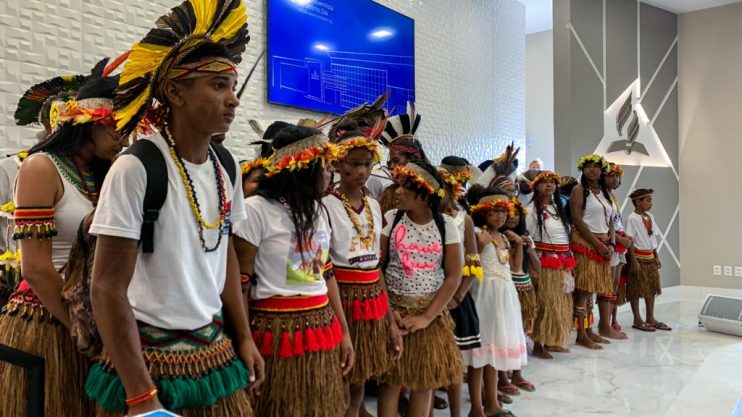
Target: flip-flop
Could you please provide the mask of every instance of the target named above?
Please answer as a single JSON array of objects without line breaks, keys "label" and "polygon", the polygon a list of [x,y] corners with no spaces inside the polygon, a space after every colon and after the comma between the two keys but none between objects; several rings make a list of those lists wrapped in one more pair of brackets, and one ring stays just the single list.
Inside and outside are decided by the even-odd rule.
[{"label": "flip-flop", "polygon": [[522,381],[514,382],[510,381],[520,389],[521,389],[527,392],[534,392],[536,388],[534,384],[527,380],[520,380]]},{"label": "flip-flop", "polygon": [[446,400],[437,396],[434,396],[433,405],[435,409],[442,410],[448,408],[448,404]]},{"label": "flip-flop", "polygon": [[511,404],[513,403],[513,399],[509,396],[505,394],[499,393],[498,392],[497,398],[498,402],[505,404]]},{"label": "flip-flop", "polygon": [[646,323],[642,323],[642,326],[632,325],[632,328],[642,331],[649,332],[654,332],[655,330],[654,326],[649,325]]},{"label": "flip-flop", "polygon": [[507,395],[513,396],[517,396],[521,394],[520,393],[517,386],[511,383],[510,383],[498,387],[497,390]]},{"label": "flip-flop", "polygon": [[670,331],[673,329],[666,324],[667,323],[661,322],[657,322],[654,326],[655,329],[660,330],[666,331]]},{"label": "flip-flop", "polygon": [[487,417],[499,417],[508,416],[515,417],[515,415],[509,410],[504,410],[504,409],[500,411],[493,414],[488,415]]}]

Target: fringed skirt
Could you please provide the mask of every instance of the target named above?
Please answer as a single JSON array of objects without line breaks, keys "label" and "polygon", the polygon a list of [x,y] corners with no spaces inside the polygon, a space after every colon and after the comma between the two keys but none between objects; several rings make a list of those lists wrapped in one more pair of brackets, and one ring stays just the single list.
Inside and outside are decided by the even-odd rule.
[{"label": "fringed skirt", "polygon": [[512,279],[518,293],[520,304],[524,330],[527,335],[529,335],[533,332],[534,322],[538,314],[539,308],[539,304],[537,298],[535,289],[530,275],[521,273],[512,273]]},{"label": "fringed skirt", "polygon": [[[83,388],[90,362],[77,352],[69,332],[41,303],[24,281],[17,292],[11,295],[9,301],[0,314],[0,344],[43,358],[45,362],[45,408],[44,416],[49,417],[91,416],[93,408],[85,396]],[[0,416],[25,416],[27,412],[27,371],[23,368],[0,360]]]},{"label": "fringed skirt", "polygon": [[571,271],[575,268],[575,258],[569,250],[569,245],[549,245],[537,243],[537,250],[540,256],[541,266],[537,283],[537,295],[540,308],[532,337],[534,341],[546,346],[563,347],[569,339],[573,316],[573,301],[571,293],[573,289],[573,279]]},{"label": "fringed skirt", "polygon": [[[253,413],[246,390],[249,380],[248,372],[241,361],[237,358],[231,341],[223,331],[224,323],[220,316],[216,316],[211,324],[192,331],[167,330],[137,322],[145,362],[159,393],[158,397],[163,406],[169,410],[188,417],[249,416]],[[126,394],[121,380],[112,365],[105,351],[91,369],[85,388],[86,394],[98,404],[97,417],[123,416],[126,411]]]},{"label": "fringed skirt", "polygon": [[308,417],[335,417],[341,415],[346,406],[339,347],[343,337],[341,326],[331,306],[327,295],[315,296],[273,297],[266,300],[250,300],[250,312],[252,335],[265,361],[266,379],[261,387],[255,408],[257,416]]},{"label": "fringed skirt", "polygon": [[597,253],[593,245],[583,238],[577,231],[572,233],[571,248],[575,255],[576,265],[574,273],[576,289],[589,293],[608,294],[613,293],[612,278],[610,264],[610,258],[606,258]]},{"label": "fringed skirt", "polygon": [[477,348],[481,346],[481,339],[479,317],[472,297],[470,293],[466,293],[462,300],[460,305],[453,309],[449,310],[451,316],[455,325],[454,335],[457,346],[461,351]]},{"label": "fringed skirt", "polygon": [[[387,383],[394,385],[400,385],[413,390],[424,390],[445,387],[463,382],[463,364],[460,353],[454,339],[454,324],[447,309],[444,309],[425,329],[403,336],[404,349],[402,356],[399,361],[395,362],[390,371],[383,380]],[[436,294],[432,293],[421,296],[407,296],[390,294],[390,298],[393,308],[403,317],[421,314],[427,309]]]},{"label": "fringed skirt", "polygon": [[632,273],[628,278],[626,288],[627,299],[632,300],[642,298],[650,298],[655,297],[661,294],[661,284],[659,271],[653,251],[644,251],[635,249],[634,253],[638,261],[639,266],[638,271],[632,271]]},{"label": "fringed skirt", "polygon": [[344,310],[355,352],[355,362],[349,377],[350,384],[355,385],[361,384],[370,379],[379,378],[388,371],[393,362],[394,348],[389,325],[386,317],[389,309],[388,296],[381,280],[379,269],[365,271],[340,268],[336,266],[334,270],[342,301]]}]

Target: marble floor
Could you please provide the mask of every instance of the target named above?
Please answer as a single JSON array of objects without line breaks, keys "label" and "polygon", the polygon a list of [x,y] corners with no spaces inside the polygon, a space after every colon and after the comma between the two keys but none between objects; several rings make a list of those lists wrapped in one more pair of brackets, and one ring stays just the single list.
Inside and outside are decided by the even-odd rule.
[{"label": "marble floor", "polygon": [[[601,351],[591,351],[571,345],[572,353],[559,355],[553,360],[547,361],[529,357],[529,364],[524,370],[524,375],[538,386],[534,393],[522,393],[508,408],[519,417],[556,416],[586,417],[605,416],[636,417],[730,417],[742,392],[742,338],[707,331],[698,325],[697,315],[708,293],[742,297],[742,291],[679,286],[665,289],[658,301],[656,316],[674,329],[670,332],[641,332],[630,328],[632,316],[628,305],[619,309],[619,319],[629,335],[628,341],[616,341]],[[367,399],[369,411],[375,415],[376,398]],[[436,410],[435,417],[449,416],[449,410]],[[465,392],[463,416],[469,411],[468,397]]]}]

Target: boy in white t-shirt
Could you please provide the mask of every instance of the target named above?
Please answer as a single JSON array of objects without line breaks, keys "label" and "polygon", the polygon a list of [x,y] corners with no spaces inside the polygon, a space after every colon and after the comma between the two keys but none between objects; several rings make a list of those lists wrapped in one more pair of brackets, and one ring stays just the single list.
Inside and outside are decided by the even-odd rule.
[{"label": "boy in white t-shirt", "polygon": [[[661,263],[657,255],[658,244],[656,235],[659,230],[651,212],[653,189],[638,189],[629,194],[635,209],[626,219],[625,234],[633,239],[633,247],[629,249],[630,269],[627,284],[627,297],[630,301],[634,319],[633,328],[644,331],[671,330],[670,326],[654,318],[654,303],[656,296],[661,295],[661,288],[660,273]],[[646,310],[646,321],[642,320],[639,304],[639,298],[644,298]]]},{"label": "boy in white t-shirt", "polygon": [[[192,0],[158,20],[158,27],[132,49],[122,75],[115,108],[119,131],[125,136],[131,134],[157,97],[162,123],[156,126],[159,132],[132,146],[146,155],[161,152],[167,173],[167,195],[154,224],[154,238],[150,241],[141,226],[153,215],[142,211],[148,179],[143,161],[133,155],[122,155],[113,165],[104,184],[90,233],[98,236],[93,269],[91,295],[94,316],[106,350],[90,371],[85,391],[99,406],[99,415],[135,415],[165,408],[176,412],[198,409],[202,416],[253,415],[245,388],[259,385],[262,373],[262,361],[249,331],[246,311],[242,299],[238,264],[230,236],[231,223],[245,219],[241,184],[232,182],[229,171],[240,172],[236,162],[224,149],[210,143],[213,134],[228,131],[239,102],[233,91],[237,82],[237,64],[247,38],[245,6],[238,0],[215,3],[205,0]],[[179,28],[203,26],[205,34],[221,33],[220,39],[211,39],[209,35],[185,36]],[[206,22],[181,11],[197,6],[208,12]],[[151,55],[152,42],[169,53]],[[161,33],[167,31],[174,42],[168,46]],[[220,12],[231,14],[230,19],[216,19]],[[224,332],[225,320],[229,323],[231,340]]]}]

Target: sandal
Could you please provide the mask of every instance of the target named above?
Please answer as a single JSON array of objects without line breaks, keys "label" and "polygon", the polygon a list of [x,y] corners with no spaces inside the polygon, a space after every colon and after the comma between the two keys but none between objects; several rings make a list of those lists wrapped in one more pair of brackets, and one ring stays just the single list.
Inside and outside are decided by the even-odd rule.
[{"label": "sandal", "polygon": [[503,404],[511,404],[513,403],[513,399],[509,396],[505,394],[499,393],[497,395],[497,401]]},{"label": "sandal", "polygon": [[517,386],[511,383],[507,384],[503,384],[496,389],[504,394],[512,396],[516,396],[520,395],[520,393]]},{"label": "sandal", "polygon": [[621,331],[622,330],[622,326],[616,321],[613,321],[611,325],[612,328],[617,331]]},{"label": "sandal", "polygon": [[502,410],[497,412],[493,414],[487,415],[487,417],[499,417],[508,416],[515,417],[515,416],[510,410],[506,410],[504,409]]},{"label": "sandal", "polygon": [[670,331],[673,329],[666,324],[667,323],[662,322],[658,322],[654,324],[654,328],[658,330],[669,331]]},{"label": "sandal", "polygon": [[536,388],[535,389],[535,385],[531,382],[527,380],[524,379],[517,382],[511,382],[520,389],[521,389],[527,392],[534,392]]},{"label": "sandal", "polygon": [[640,325],[632,325],[632,328],[642,331],[649,332],[653,332],[655,331],[655,327],[647,323],[643,323]]},{"label": "sandal", "polygon": [[447,401],[442,398],[439,397],[434,395],[433,403],[433,407],[436,409],[441,410],[448,408],[448,404]]}]

